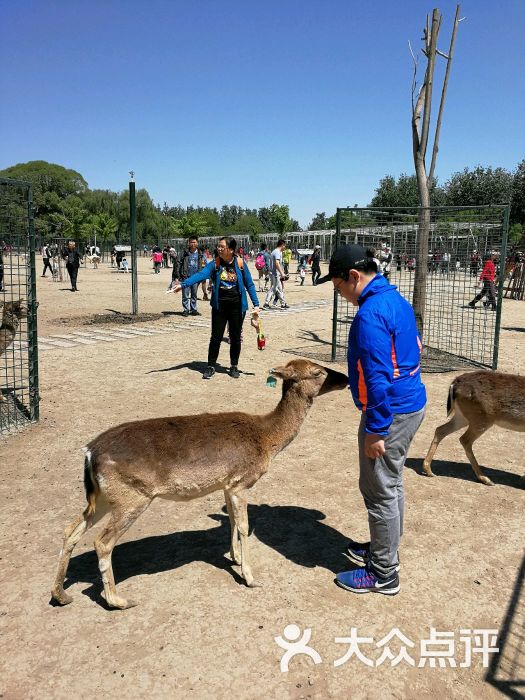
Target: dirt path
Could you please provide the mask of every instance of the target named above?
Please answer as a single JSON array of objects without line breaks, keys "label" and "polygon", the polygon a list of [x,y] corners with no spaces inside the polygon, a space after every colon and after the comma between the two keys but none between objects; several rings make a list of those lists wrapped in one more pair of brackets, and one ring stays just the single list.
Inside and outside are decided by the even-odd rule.
[{"label": "dirt path", "polygon": [[[251,551],[254,571],[264,587],[247,590],[223,554],[228,550],[228,529],[221,493],[186,504],[155,502],[125,536],[114,552],[114,568],[121,593],[138,601],[138,606],[125,612],[105,610],[92,542],[98,526],[76,547],[66,582],[75,602],[64,609],[49,605],[49,592],[65,525],[84,507],[81,446],[100,431],[120,422],[155,416],[238,410],[263,413],[275,406],[280,391],[266,388],[267,369],[293,358],[280,349],[303,347],[308,336],[313,347],[327,348],[331,330],[330,288],[288,284],[286,291],[293,313],[274,312],[264,318],[268,349],[258,353],[254,333],[246,326],[240,366],[245,373],[237,382],[221,372],[210,382],[202,382],[199,371],[205,359],[209,334],[209,306],[201,302],[202,317],[187,320],[180,317],[180,299],[164,293],[171,271],[151,275],[148,261],[140,259],[140,310],[159,317],[134,327],[135,334],[117,322],[86,327],[85,317],[130,310],[130,276],[113,274],[106,266],[80,272],[77,295],[64,290],[67,285],[39,279],[39,336],[68,335],[66,347],[44,342],[41,357],[41,423],[0,442],[2,548],[0,620],[3,645],[0,695],[4,698],[126,697],[351,698],[495,697],[500,694],[485,682],[480,654],[474,654],[471,666],[459,668],[465,652],[460,629],[501,629],[523,555],[525,495],[519,480],[524,470],[524,436],[493,428],[475,444],[476,455],[497,486],[490,488],[476,482],[458,440],[451,436],[440,447],[435,464],[436,479],[424,478],[417,472],[437,424],[443,422],[450,375],[425,375],[429,401],[427,417],[413,444],[406,472],[406,522],[402,549],[401,594],[395,597],[351,595],[333,585],[334,573],[345,568],[345,537],[366,538],[366,513],[359,493],[356,433],[359,418],[346,391],[317,399],[296,440],[275,459],[269,473],[250,492]],[[349,647],[334,640],[350,636],[352,626],[373,644],[361,644],[362,653],[376,660],[382,651],[376,644],[396,627],[416,646],[407,648],[416,665],[403,661],[393,668],[388,659],[376,669],[355,658],[334,667]],[[503,328],[501,347],[501,369],[523,373],[525,352],[525,303],[504,300]],[[420,642],[430,635],[430,627],[455,634],[457,668],[419,668]],[[283,652],[274,640],[290,623],[312,631],[310,645],[322,656],[319,665],[304,656],[294,657],[286,674],[278,667]],[[503,679],[524,673],[523,647],[501,672]],[[390,648],[397,654],[401,644],[394,639]],[[226,344],[220,358],[228,365]]]}]

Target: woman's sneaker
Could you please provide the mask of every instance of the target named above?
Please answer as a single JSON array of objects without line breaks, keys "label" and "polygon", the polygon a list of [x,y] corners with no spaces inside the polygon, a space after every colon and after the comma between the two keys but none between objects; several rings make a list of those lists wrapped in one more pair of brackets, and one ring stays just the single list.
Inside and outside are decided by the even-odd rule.
[{"label": "woman's sneaker", "polygon": [[215,373],[215,369],[212,365],[208,365],[205,370],[202,376],[204,380],[205,379],[211,379]]},{"label": "woman's sneaker", "polygon": [[239,371],[237,366],[233,365],[232,365],[229,370],[229,373],[230,377],[235,378],[239,378],[240,376],[240,371]]},{"label": "woman's sneaker", "polygon": [[353,570],[337,574],[335,581],[341,587],[352,592],[360,594],[372,592],[387,595],[396,595],[400,590],[399,574],[395,572],[387,578],[380,577],[369,565],[365,567],[360,567]]}]

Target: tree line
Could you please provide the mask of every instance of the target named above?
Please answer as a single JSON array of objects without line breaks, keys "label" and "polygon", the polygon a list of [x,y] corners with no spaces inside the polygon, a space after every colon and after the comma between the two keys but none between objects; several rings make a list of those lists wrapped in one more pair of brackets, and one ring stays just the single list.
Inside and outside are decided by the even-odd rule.
[{"label": "tree line", "polygon": [[[43,161],[32,161],[0,170],[0,177],[32,182],[35,216],[35,230],[41,240],[53,237],[73,238],[80,241],[96,239],[108,243],[129,240],[129,193],[127,189],[119,192],[90,188],[81,174],[65,167]],[[290,216],[289,205],[277,204],[253,209],[235,205],[224,205],[220,208],[200,206],[172,206],[155,204],[146,189],[138,189],[136,195],[138,239],[147,243],[155,243],[177,237],[249,234],[255,242],[262,233],[273,232],[283,234],[289,231],[300,231],[299,223]],[[525,158],[512,172],[500,167],[478,167],[455,173],[442,187],[434,180],[430,192],[431,206],[477,206],[511,202],[510,227],[510,240],[518,243],[525,234]],[[368,207],[417,207],[419,203],[416,175],[401,174],[398,178],[388,174],[381,179]],[[317,212],[308,227],[310,231],[332,229],[336,227],[336,215],[327,216],[325,212]],[[350,226],[358,218],[351,212],[346,212],[343,225]]]},{"label": "tree line", "polygon": [[[0,177],[32,182],[35,230],[41,241],[55,237],[70,238],[80,241],[92,240],[96,234],[98,241],[110,243],[129,240],[129,189],[118,192],[100,189],[91,189],[80,173],[62,166],[44,161],[32,161],[0,170]],[[248,234],[255,240],[264,232],[276,232],[283,235],[286,231],[300,230],[298,222],[290,216],[288,204],[276,204],[256,209],[245,208],[237,205],[224,205],[219,209],[215,207],[158,205],[154,203],[146,189],[138,189],[136,193],[137,235],[139,240],[152,244],[176,237]]]},{"label": "tree line", "polygon": [[[430,206],[478,206],[511,203],[509,239],[516,244],[525,234],[525,158],[518,165],[513,172],[500,167],[495,168],[478,166],[471,170],[467,168],[460,172],[454,173],[448,181],[441,187],[435,179],[430,189]],[[387,175],[381,179],[369,206],[378,208],[395,207],[419,207],[419,195],[416,175],[401,174],[397,179],[391,175]],[[327,216],[325,212],[318,212],[313,218],[308,227],[309,231],[336,228],[336,216]],[[355,215],[346,211],[344,225],[350,225]]]}]

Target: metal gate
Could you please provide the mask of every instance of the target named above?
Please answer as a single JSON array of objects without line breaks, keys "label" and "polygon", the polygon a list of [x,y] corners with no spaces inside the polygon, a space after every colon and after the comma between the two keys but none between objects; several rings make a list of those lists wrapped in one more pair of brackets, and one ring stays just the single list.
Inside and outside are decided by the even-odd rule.
[{"label": "metal gate", "polygon": [[[426,265],[428,270],[423,338],[424,348],[421,366],[427,371],[448,371],[470,366],[497,368],[509,211],[509,205],[479,207],[435,207],[430,209],[430,227],[428,260],[416,260],[419,208],[340,208],[337,212],[337,225],[334,248],[345,243],[357,243],[373,249],[391,283],[396,285],[403,296],[412,302],[413,289],[416,265]],[[335,293],[332,340],[332,360],[346,357],[349,327],[356,309]],[[485,262],[490,258],[494,260],[497,272],[494,299],[479,279]],[[469,305],[481,291],[485,294],[473,307]]]},{"label": "metal gate", "polygon": [[35,263],[35,239],[33,221],[32,189],[29,183],[0,178],[0,395],[0,434],[8,433],[39,419],[38,368],[36,280]]}]

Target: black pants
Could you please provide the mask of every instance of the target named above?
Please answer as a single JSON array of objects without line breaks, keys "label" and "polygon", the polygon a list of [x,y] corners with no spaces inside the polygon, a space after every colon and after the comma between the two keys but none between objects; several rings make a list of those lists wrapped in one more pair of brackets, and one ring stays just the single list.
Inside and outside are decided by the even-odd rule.
[{"label": "black pants", "polygon": [[321,271],[319,267],[313,267],[312,270],[312,284],[316,286],[317,280],[321,275]]},{"label": "black pants", "polygon": [[73,265],[67,264],[66,263],[66,267],[71,281],[71,288],[76,291],[77,285],[78,267]]},{"label": "black pants", "polygon": [[208,365],[215,365],[219,354],[220,347],[227,323],[229,324],[230,347],[230,361],[231,365],[238,365],[241,348],[241,334],[245,313],[242,312],[240,295],[231,299],[219,300],[219,310],[212,308],[212,331],[209,345],[208,356]]},{"label": "black pants", "polygon": [[482,299],[486,294],[487,298],[486,305],[492,306],[492,308],[496,308],[497,304],[496,297],[496,290],[494,282],[484,280],[482,289],[476,296],[471,303],[473,305]]},{"label": "black pants", "polygon": [[43,258],[43,260],[44,266],[42,275],[44,276],[46,274],[46,270],[49,269],[50,272],[53,273],[49,258]]}]

